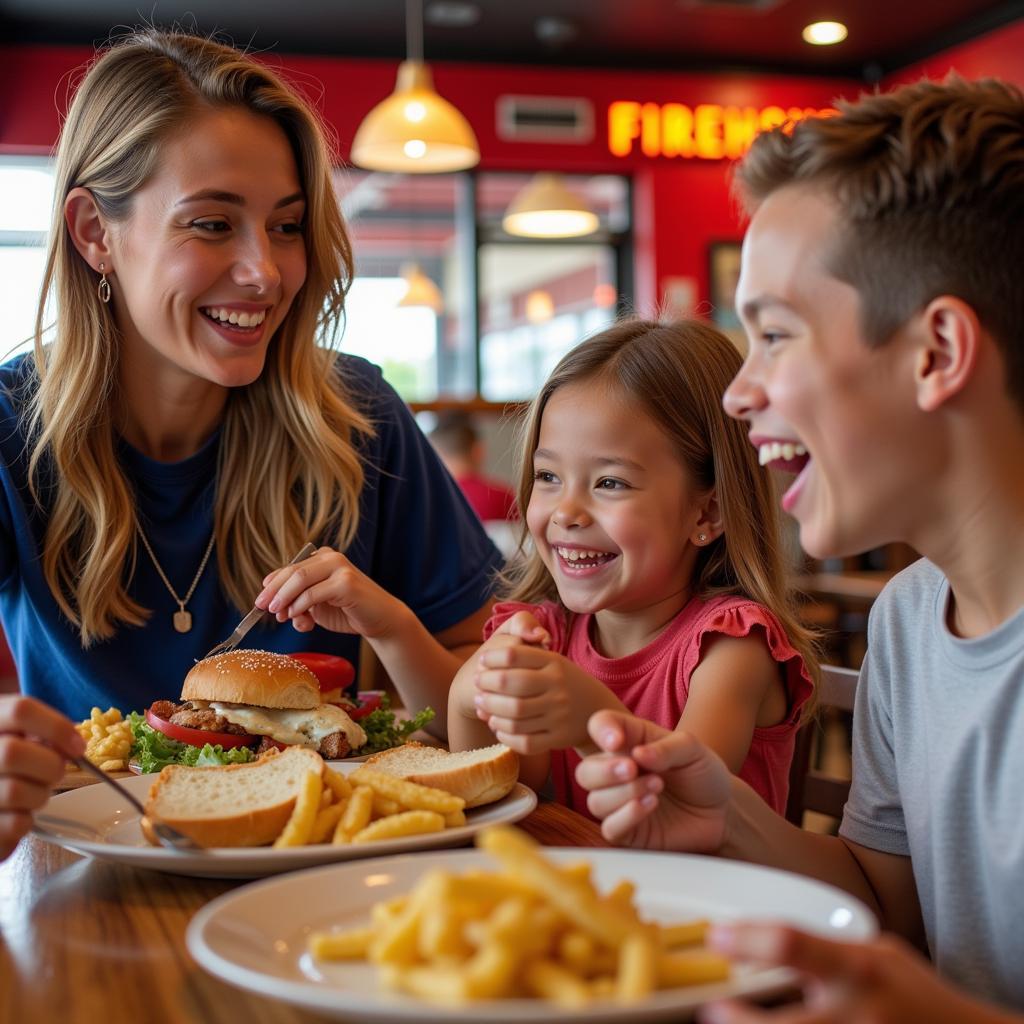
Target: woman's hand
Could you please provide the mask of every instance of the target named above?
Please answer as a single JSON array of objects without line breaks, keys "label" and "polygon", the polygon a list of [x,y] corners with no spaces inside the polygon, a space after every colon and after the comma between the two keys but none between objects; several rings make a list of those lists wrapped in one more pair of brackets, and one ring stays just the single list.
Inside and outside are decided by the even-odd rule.
[{"label": "woman's hand", "polygon": [[[478,654],[474,699],[478,717],[485,721],[498,740],[524,756],[589,744],[586,728],[587,718],[597,709],[622,706],[606,687],[561,654],[519,639],[510,631],[495,633],[491,640],[508,639],[503,645],[484,646]],[[524,620],[512,629],[525,629],[529,635],[547,634],[534,620],[532,626]]]},{"label": "woman's hand", "polygon": [[692,736],[682,731],[669,731],[626,712],[601,711],[589,718],[588,731],[601,752],[587,757],[576,768],[576,781],[589,792],[587,808],[602,821],[602,833],[609,841],[642,848],[699,852],[717,852],[724,839],[731,789],[731,774],[719,757]]},{"label": "woman's hand", "polygon": [[927,1021],[931,1024],[1006,1024],[1022,1019],[977,1004],[941,980],[930,965],[904,941],[888,934],[867,943],[840,943],[782,926],[738,923],[711,929],[709,944],[726,955],[763,964],[793,966],[802,976],[805,1001],[798,1006],[788,1005],[772,1012],[731,1001],[707,1006],[698,1017],[702,1024],[900,1024],[913,1021]]},{"label": "woman's hand", "polygon": [[33,811],[44,805],[64,773],[66,758],[84,755],[85,742],[68,719],[50,707],[32,698],[16,695],[0,697],[0,859],[6,858],[31,827]]},{"label": "woman's hand", "polygon": [[408,609],[401,601],[391,595],[354,566],[344,555],[328,547],[321,547],[309,558],[295,565],[286,566],[271,573],[263,580],[264,588],[254,602],[255,606],[274,614],[280,623],[290,619],[295,629],[306,633],[317,625],[335,632],[358,634],[369,639],[381,638],[391,632]]}]

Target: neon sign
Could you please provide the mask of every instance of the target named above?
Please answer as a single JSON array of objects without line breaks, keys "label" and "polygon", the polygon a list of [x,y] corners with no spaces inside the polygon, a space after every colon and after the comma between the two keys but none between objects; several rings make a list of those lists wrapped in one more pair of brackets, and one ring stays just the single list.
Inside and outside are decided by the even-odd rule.
[{"label": "neon sign", "polygon": [[610,104],[608,112],[608,147],[613,156],[622,157],[630,156],[637,147],[644,156],[694,158],[707,160],[736,159],[745,153],[759,132],[809,117],[831,115],[834,109],[771,106],[763,108],[701,104],[691,108],[681,103],[642,103],[634,101],[616,101]]}]

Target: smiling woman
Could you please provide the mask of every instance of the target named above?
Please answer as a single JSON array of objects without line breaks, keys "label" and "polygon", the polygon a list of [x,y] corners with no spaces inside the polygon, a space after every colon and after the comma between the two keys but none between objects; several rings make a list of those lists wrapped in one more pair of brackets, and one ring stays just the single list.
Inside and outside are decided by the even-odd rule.
[{"label": "smiling woman", "polygon": [[69,231],[79,253],[91,264],[102,265],[122,346],[120,381],[129,414],[122,429],[126,440],[151,457],[168,462],[193,452],[206,439],[228,400],[227,388],[250,384],[261,375],[270,343],[306,278],[306,253],[303,241],[304,196],[288,137],[274,120],[238,107],[204,109],[164,142],[165,153],[155,173],[134,193],[130,218],[105,218],[91,190],[77,185],[64,203]]},{"label": "smiling woman", "polygon": [[[64,124],[56,163],[54,212],[33,351],[0,368],[0,611],[26,693],[81,719],[94,704],[140,709],[177,690],[192,661],[224,637],[255,598],[287,593],[272,609],[282,626],[262,631],[257,645],[281,653],[311,648],[358,663],[360,634],[370,643],[408,707],[443,706],[461,647],[476,640],[489,607],[490,581],[500,559],[396,394],[368,361],[334,351],[352,271],[351,245],[332,187],[330,156],[317,115],[298,93],[263,64],[211,40],[151,29],[128,35],[100,54],[79,83]],[[19,764],[19,780],[0,807],[0,853],[28,826],[24,812],[41,803],[60,766],[27,734],[74,753],[67,723],[27,696],[0,701],[0,764]],[[272,572],[312,538],[321,548],[285,578]],[[50,332],[44,312],[52,296],[58,314]]]}]

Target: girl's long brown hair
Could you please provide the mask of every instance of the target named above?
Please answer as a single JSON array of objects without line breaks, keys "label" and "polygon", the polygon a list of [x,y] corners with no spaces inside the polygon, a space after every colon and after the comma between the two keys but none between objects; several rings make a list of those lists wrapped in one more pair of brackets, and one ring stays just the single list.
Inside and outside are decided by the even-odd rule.
[{"label": "girl's long brown hair", "polygon": [[715,541],[700,550],[691,592],[705,598],[720,595],[744,595],[774,612],[816,682],[818,659],[814,635],[798,618],[795,598],[787,578],[775,489],[768,471],[761,467],[744,425],[725,414],[721,398],[742,364],[741,356],[728,338],[707,324],[696,320],[667,323],[635,319],[622,321],[577,346],[560,360],[526,413],[522,425],[517,499],[522,523],[519,552],[503,576],[506,599],[535,603],[546,599],[560,603],[555,583],[529,538],[526,516],[534,481],[533,462],[544,410],[553,393],[566,385],[588,383],[612,388],[655,422],[674,445],[680,461],[698,488],[715,490],[725,530]]},{"label": "girl's long brown hair", "polygon": [[[124,38],[99,57],[82,80],[69,110],[58,147],[55,200],[46,268],[35,330],[35,372],[28,401],[33,496],[49,512],[41,557],[47,582],[62,611],[78,629],[83,647],[114,634],[119,625],[144,623],[150,613],[131,598],[126,586],[135,565],[137,515],[132,491],[115,454],[115,428],[121,408],[117,380],[121,339],[109,306],[96,300],[97,276],[76,251],[63,218],[64,199],[73,187],[88,188],[104,216],[114,222],[131,216],[132,197],[156,169],[162,146],[203,109],[234,106],[275,120],[292,144],[306,203],[307,277],[269,348],[265,369],[258,381],[230,392],[225,412],[219,460],[214,519],[219,575],[227,597],[240,609],[249,607],[268,569],[283,564],[311,537],[346,546],[356,530],[363,469],[354,444],[373,429],[349,399],[334,370],[334,353],[316,343],[335,339],[352,273],[352,248],[334,195],[326,133],[309,105],[270,69],[230,47],[187,34],[146,29]],[[44,345],[46,300],[52,292],[58,306],[53,341]]]}]

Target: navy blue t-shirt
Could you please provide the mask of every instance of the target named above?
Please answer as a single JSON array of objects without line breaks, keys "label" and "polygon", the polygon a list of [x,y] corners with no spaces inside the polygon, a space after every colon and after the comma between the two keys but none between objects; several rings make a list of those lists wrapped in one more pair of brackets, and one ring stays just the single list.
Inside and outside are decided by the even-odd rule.
[{"label": "navy blue t-shirt", "polygon": [[[22,690],[75,718],[85,717],[93,705],[139,711],[157,699],[178,698],[183,678],[196,659],[229,635],[244,611],[231,606],[221,591],[215,550],[187,606],[193,623],[190,633],[175,632],[171,618],[178,608],[141,544],[127,591],[152,615],[144,627],[121,626],[114,637],[83,650],[77,631],[59,611],[42,573],[41,552],[46,519],[33,502],[27,484],[28,457],[19,393],[32,373],[32,356],[21,356],[0,368],[0,615],[17,667]],[[403,403],[375,366],[357,357],[341,355],[339,369],[353,400],[374,424],[376,436],[361,442],[365,478],[357,534],[345,554],[358,568],[410,607],[430,632],[439,632],[473,614],[491,595],[493,577],[502,559]],[[175,464],[153,461],[122,441],[118,451],[126,475],[135,490],[142,527],[177,594],[185,596],[211,536],[216,468],[220,439],[219,430],[196,454]],[[271,619],[251,632],[242,645],[286,653],[307,650],[341,655],[358,664],[359,638],[318,628],[304,634]],[[284,501],[283,495],[266,495],[268,501]]]}]

